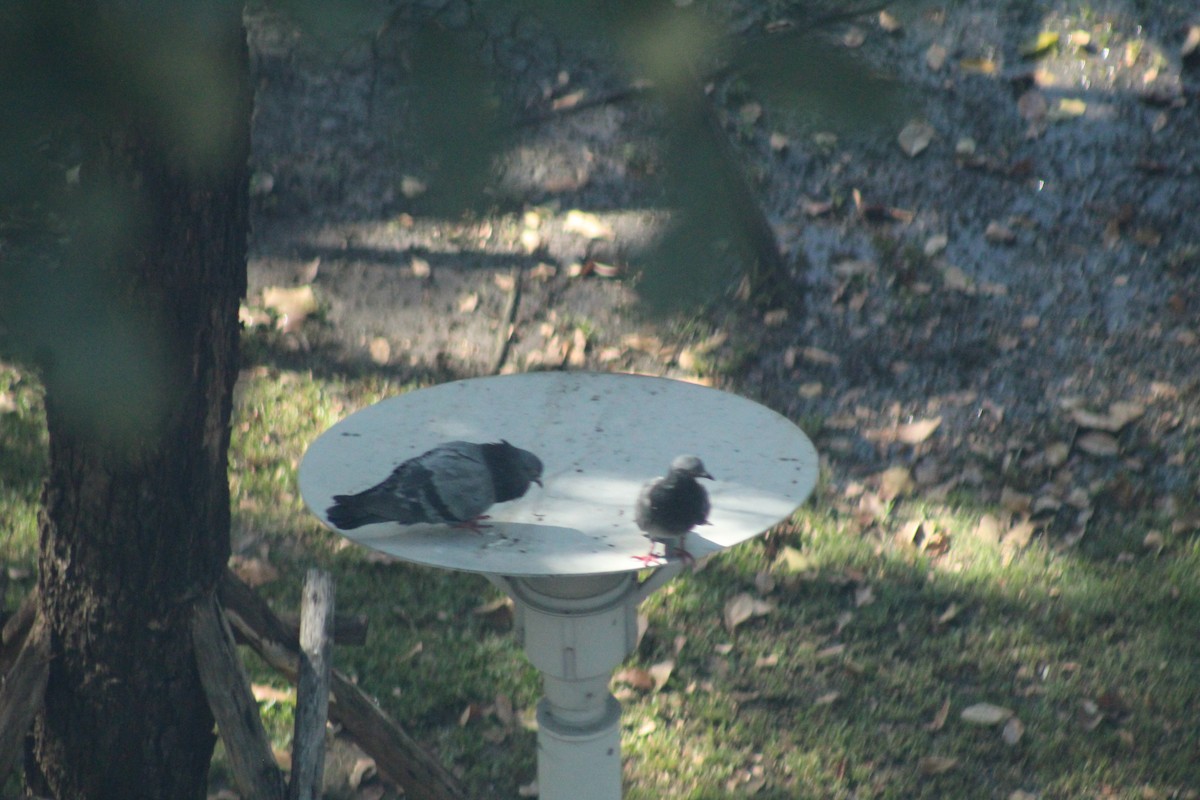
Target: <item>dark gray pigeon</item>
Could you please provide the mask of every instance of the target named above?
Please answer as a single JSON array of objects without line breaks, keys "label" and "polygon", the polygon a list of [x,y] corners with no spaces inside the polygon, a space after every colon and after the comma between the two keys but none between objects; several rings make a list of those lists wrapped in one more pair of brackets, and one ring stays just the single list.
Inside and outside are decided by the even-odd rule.
[{"label": "dark gray pigeon", "polygon": [[[711,504],[706,491],[697,478],[713,479],[699,458],[693,455],[680,455],[673,460],[666,476],[652,479],[642,487],[635,508],[635,521],[653,542],[663,542],[666,547],[666,558],[676,554],[688,561],[694,560],[682,545],[687,533],[695,526],[707,524]],[[658,559],[653,555],[653,547],[648,557],[637,557],[648,562]]]},{"label": "dark gray pigeon", "polygon": [[540,485],[543,465],[536,455],[502,440],[498,443],[481,444],[459,441],[445,443],[402,463],[381,483],[356,495],[335,495],[333,505],[327,509],[327,520],[339,529],[348,530],[368,524],[392,521],[402,524],[439,523],[479,530],[483,513],[494,504],[523,497],[532,482]]}]

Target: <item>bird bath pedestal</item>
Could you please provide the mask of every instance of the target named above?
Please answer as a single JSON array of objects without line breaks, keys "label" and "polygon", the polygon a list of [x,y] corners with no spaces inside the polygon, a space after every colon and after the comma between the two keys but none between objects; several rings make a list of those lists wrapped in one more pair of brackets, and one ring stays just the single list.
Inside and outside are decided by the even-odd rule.
[{"label": "bird bath pedestal", "polygon": [[817,476],[817,456],[807,437],[789,420],[758,404],[732,394],[673,380],[618,374],[546,372],[451,382],[386,400],[351,415],[322,434],[309,448],[299,470],[299,487],[307,505],[323,522],[334,495],[357,492],[376,484],[401,462],[446,441],[494,442],[503,439],[537,454],[544,464],[543,489],[533,485],[523,498],[493,507],[484,533],[430,525],[375,524],[340,533],[353,541],[404,560],[433,567],[482,573],[515,600],[517,632],[531,662],[543,674],[545,695],[538,705],[538,783],[542,800],[612,800],[621,796],[620,706],[608,689],[612,671],[636,646],[636,605],[681,570],[679,562],[664,563],[642,582],[637,578],[652,545],[634,523],[634,505],[643,482],[664,474],[673,457],[686,452],[700,457],[716,480],[706,482],[712,505],[710,523],[689,533],[684,546],[697,559],[749,539],[789,516],[810,494]]}]

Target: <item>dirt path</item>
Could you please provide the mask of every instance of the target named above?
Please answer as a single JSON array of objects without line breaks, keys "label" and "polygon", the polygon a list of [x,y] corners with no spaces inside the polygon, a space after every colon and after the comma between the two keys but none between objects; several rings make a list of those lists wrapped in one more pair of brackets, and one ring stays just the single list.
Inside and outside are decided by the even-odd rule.
[{"label": "dirt path", "polygon": [[[832,25],[827,38],[901,85],[903,113],[869,125],[833,127],[780,109],[733,81],[711,95],[789,263],[799,264],[788,291],[766,310],[732,300],[711,304],[704,314],[658,319],[644,314],[633,287],[638,249],[662,230],[661,182],[654,143],[664,124],[661,109],[640,93],[569,115],[553,109],[629,86],[599,48],[573,48],[551,37],[535,18],[515,12],[490,17],[468,4],[430,3],[426,12],[449,31],[481,30],[497,73],[511,80],[499,92],[536,123],[518,127],[490,194],[493,211],[450,220],[420,213],[428,166],[406,138],[417,103],[402,20],[373,37],[386,13],[358,24],[361,33],[323,39],[275,16],[251,19],[259,85],[255,135],[256,199],[251,299],[268,286],[314,285],[323,320],[260,338],[265,351],[283,360],[314,354],[333,368],[444,378],[487,373],[496,367],[511,316],[513,331],[504,369],[577,368],[642,371],[711,381],[764,401],[806,426],[829,463],[828,497],[867,529],[885,524],[870,509],[881,470],[899,465],[920,501],[958,499],[1003,513],[1104,558],[1139,548],[1149,528],[1187,533],[1195,526],[1198,324],[1200,288],[1199,64],[1181,59],[1188,25],[1200,23],[1179,3],[1114,3],[1085,17],[1042,16],[1025,3],[903,8]],[[729,5],[720,16],[737,39],[787,28],[755,4]]]}]

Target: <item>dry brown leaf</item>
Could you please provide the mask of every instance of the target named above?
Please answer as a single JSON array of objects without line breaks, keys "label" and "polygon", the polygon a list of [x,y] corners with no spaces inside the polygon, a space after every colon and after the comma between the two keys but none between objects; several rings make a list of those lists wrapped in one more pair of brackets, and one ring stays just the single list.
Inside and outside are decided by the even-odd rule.
[{"label": "dry brown leaf", "polygon": [[995,725],[1004,722],[1014,715],[1010,709],[987,703],[977,703],[964,709],[960,716],[963,721],[971,724],[985,726]]},{"label": "dry brown leaf", "polygon": [[1000,521],[986,512],[985,515],[979,518],[979,523],[974,530],[974,534],[978,540],[986,545],[998,545],[1000,542]]},{"label": "dry brown leaf", "polygon": [[938,732],[944,727],[948,718],[951,707],[951,703],[948,697],[941,705],[931,721],[925,724],[924,728],[928,731],[933,732]]},{"label": "dry brown leaf", "polygon": [[615,231],[598,216],[592,213],[572,209],[567,212],[563,225],[564,231],[578,234],[589,239],[615,239]]},{"label": "dry brown leaf", "polygon": [[932,126],[925,122],[918,120],[913,120],[904,126],[898,135],[898,143],[904,153],[910,157],[915,157],[927,148],[932,141],[936,133]]},{"label": "dry brown leaf", "polygon": [[915,487],[911,472],[907,467],[895,466],[884,471],[878,475],[879,485],[879,496],[885,502],[910,493]]},{"label": "dry brown leaf", "polygon": [[1005,485],[1002,489],[1000,499],[1000,505],[1006,510],[1015,514],[1022,514],[1026,513],[1030,510],[1032,503],[1032,497],[1029,493],[1020,492]]},{"label": "dry brown leaf", "polygon": [[1037,89],[1031,89],[1020,96],[1017,101],[1017,110],[1022,119],[1027,122],[1038,123],[1044,121],[1049,109],[1049,104],[1045,95]]},{"label": "dry brown leaf", "polygon": [[262,293],[262,306],[276,313],[276,327],[285,332],[293,332],[299,329],[307,318],[318,309],[313,288],[310,284],[296,287],[266,287]]},{"label": "dry brown leaf", "polygon": [[230,558],[229,563],[230,569],[244,582],[254,589],[272,582],[279,578],[279,570],[262,558],[235,555]]},{"label": "dry brown leaf", "polygon": [[948,245],[948,236],[944,234],[936,234],[928,238],[923,245],[923,251],[926,256],[931,258],[940,254],[945,250]]},{"label": "dry brown leaf", "polygon": [[815,652],[814,657],[819,660],[823,660],[843,655],[847,645],[839,643],[823,648]]},{"label": "dry brown leaf", "polygon": [[814,705],[820,706],[825,705],[829,705],[837,701],[840,698],[841,692],[834,690],[825,693],[817,697],[814,701]]},{"label": "dry brown leaf", "polygon": [[1018,550],[1023,549],[1027,546],[1036,527],[1032,522],[1026,520],[1015,524],[1005,533],[1001,541],[1001,545],[1007,549],[1012,550]]},{"label": "dry brown leaf", "polygon": [[1008,746],[1014,746],[1019,743],[1024,734],[1025,728],[1023,724],[1015,715],[1006,722],[1002,731],[1002,739]]},{"label": "dry brown leaf", "polygon": [[861,46],[865,42],[866,34],[862,29],[856,26],[851,26],[843,35],[842,40],[842,44],[849,49],[855,49]]},{"label": "dry brown leaf", "polygon": [[370,357],[373,363],[381,366],[385,366],[390,362],[391,354],[391,349],[390,344],[386,338],[382,337],[377,337],[371,340],[368,348]]},{"label": "dry brown leaf", "polygon": [[897,440],[904,444],[915,445],[925,441],[940,425],[942,421],[942,416],[900,425],[897,430],[896,435]]},{"label": "dry brown leaf", "polygon": [[648,671],[653,681],[653,687],[656,691],[660,691],[668,681],[674,669],[676,662],[672,659],[668,659],[657,663],[649,667]]},{"label": "dry brown leaf", "polygon": [[251,688],[254,699],[258,702],[268,702],[283,703],[290,702],[294,703],[296,698],[294,689],[290,688],[286,689],[281,689],[268,685],[252,683]]},{"label": "dry brown leaf", "polygon": [[763,315],[763,324],[767,327],[777,327],[783,324],[788,318],[788,310],[784,308],[765,311]]},{"label": "dry brown leaf", "polygon": [[804,572],[813,568],[814,562],[811,557],[796,548],[789,546],[784,546],[779,552],[776,564],[780,564],[785,572]]},{"label": "dry brown leaf", "polygon": [[475,311],[479,305],[480,297],[478,293],[473,292],[461,297],[458,302],[458,311],[461,313],[471,313]]},{"label": "dry brown leaf", "polygon": [[872,587],[868,585],[859,586],[855,591],[855,606],[858,607],[869,605],[875,602],[875,598]]},{"label": "dry brown leaf", "polygon": [[1119,444],[1116,438],[1110,434],[1098,431],[1091,431],[1077,438],[1076,444],[1080,450],[1091,455],[1101,457],[1110,457],[1119,454]]},{"label": "dry brown leaf", "polygon": [[805,347],[801,349],[800,353],[805,360],[812,363],[830,365],[836,365],[840,363],[840,357],[819,348],[813,347]]},{"label": "dry brown leaf", "polygon": [[991,243],[1010,244],[1016,241],[1016,234],[1011,228],[997,221],[990,221],[987,226],[984,235],[986,240]]},{"label": "dry brown leaf", "polygon": [[416,256],[412,256],[410,262],[410,268],[414,277],[421,278],[429,278],[432,272],[430,263],[426,259]]},{"label": "dry brown leaf", "polygon": [[953,757],[931,756],[927,756],[921,758],[918,762],[918,769],[924,775],[936,775],[944,773],[954,768],[958,764],[958,759]]},{"label": "dry brown leaf", "polygon": [[947,48],[940,44],[934,43],[926,50],[924,57],[927,67],[934,72],[940,71],[943,67],[946,61],[948,54]]},{"label": "dry brown leaf", "polygon": [[1043,452],[1043,457],[1046,465],[1052,468],[1056,468],[1066,462],[1070,452],[1070,448],[1069,444],[1062,442],[1054,442],[1047,446]]},{"label": "dry brown leaf", "polygon": [[406,175],[402,177],[400,186],[401,192],[406,198],[411,199],[419,196],[428,190],[427,184],[421,180],[415,177]]},{"label": "dry brown leaf", "polygon": [[778,655],[774,653],[766,656],[762,656],[756,659],[755,664],[755,668],[770,668],[776,666],[779,660]]},{"label": "dry brown leaf", "polygon": [[754,581],[755,586],[759,593],[764,595],[768,594],[774,590],[776,586],[776,582],[774,577],[769,571],[763,570],[756,573]]},{"label": "dry brown leaf", "polygon": [[939,625],[945,625],[954,620],[957,616],[960,610],[958,604],[952,602],[946,609],[945,611],[936,618],[936,623]]},{"label": "dry brown leaf", "polygon": [[1200,51],[1200,24],[1189,26],[1184,41],[1181,46],[1180,51],[1180,57],[1186,59]]},{"label": "dry brown leaf", "polygon": [[762,104],[752,101],[741,106],[738,112],[738,116],[742,123],[748,126],[753,126],[761,119],[763,111]]},{"label": "dry brown leaf", "polygon": [[879,11],[879,25],[886,33],[896,33],[902,29],[902,25],[896,17],[886,10]]},{"label": "dry brown leaf", "polygon": [[540,789],[536,780],[528,784],[524,784],[518,787],[518,797],[525,798],[538,797],[540,794]]},{"label": "dry brown leaf", "polygon": [[727,630],[733,632],[738,626],[751,618],[754,610],[754,598],[747,593],[740,593],[726,602],[724,609],[724,623]]},{"label": "dry brown leaf", "polygon": [[645,669],[636,667],[626,667],[615,674],[612,679],[614,683],[623,683],[641,691],[649,691],[655,688],[656,683],[654,677],[651,672]]},{"label": "dry brown leaf", "polygon": [[833,202],[827,200],[823,201],[817,200],[803,196],[799,204],[801,209],[806,216],[813,217],[821,216],[830,212],[834,206]]},{"label": "dry brown leaf", "polygon": [[1081,407],[1073,409],[1071,413],[1072,419],[1081,427],[1115,433],[1123,429],[1126,425],[1142,416],[1145,411],[1145,407],[1139,403],[1127,401],[1117,401],[1110,404],[1108,412],[1104,414],[1095,413]]},{"label": "dry brown leaf", "polygon": [[551,104],[551,109],[557,111],[574,108],[577,105],[587,96],[587,92],[584,88],[566,94],[554,99]]},{"label": "dry brown leaf", "polygon": [[874,275],[877,270],[877,264],[871,260],[859,259],[845,259],[833,265],[832,270],[835,277],[844,280],[850,280],[859,277],[869,277]]},{"label": "dry brown leaf", "polygon": [[971,287],[971,280],[961,268],[955,265],[948,265],[942,269],[942,279],[944,288],[951,291],[956,291],[967,292]]},{"label": "dry brown leaf", "polygon": [[476,703],[469,703],[460,714],[459,721],[459,726],[464,727],[470,723],[484,717],[486,712],[483,707]]},{"label": "dry brown leaf", "polygon": [[959,60],[959,66],[964,72],[977,74],[992,75],[998,71],[998,66],[994,60],[983,58],[969,58]]}]

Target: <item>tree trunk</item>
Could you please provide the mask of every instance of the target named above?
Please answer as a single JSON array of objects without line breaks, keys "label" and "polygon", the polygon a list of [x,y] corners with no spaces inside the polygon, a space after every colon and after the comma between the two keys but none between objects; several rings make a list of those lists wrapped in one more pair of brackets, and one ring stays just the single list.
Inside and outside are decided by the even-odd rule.
[{"label": "tree trunk", "polygon": [[[193,22],[223,95],[189,97],[183,102],[205,106],[211,125],[190,143],[172,129],[170,92],[196,91],[196,82],[170,86],[174,72],[150,86],[138,59],[156,49],[138,38],[156,36],[162,20],[133,19],[141,4],[83,3],[107,39],[93,42],[99,63],[97,106],[106,111],[84,128],[81,193],[111,201],[112,225],[80,224],[74,257],[64,269],[78,271],[81,285],[105,287],[97,336],[85,343],[91,369],[77,369],[78,353],[44,353],[50,468],[40,528],[39,585],[42,612],[50,629],[51,663],[43,708],[37,719],[25,772],[32,786],[57,798],[203,798],[215,736],[191,645],[192,604],[212,592],[230,554],[227,464],[232,390],[237,374],[238,303],[245,292],[250,95],[246,47],[238,3],[173,4],[178,30]],[[152,43],[172,57],[174,42],[164,39]]]}]

